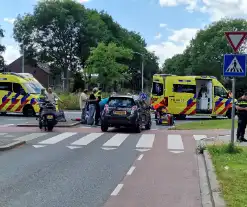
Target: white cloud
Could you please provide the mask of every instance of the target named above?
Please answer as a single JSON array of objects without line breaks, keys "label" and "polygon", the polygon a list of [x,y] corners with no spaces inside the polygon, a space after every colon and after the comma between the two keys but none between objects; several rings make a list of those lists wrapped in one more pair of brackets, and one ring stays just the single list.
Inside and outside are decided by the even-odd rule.
[{"label": "white cloud", "polygon": [[185,5],[187,10],[193,11],[194,10],[199,11],[203,13],[208,13],[210,16],[210,20],[212,21],[216,21],[224,17],[246,17],[247,15],[247,1],[245,0],[193,0],[159,0],[160,5],[163,7],[173,7],[181,5]]},{"label": "white cloud", "polygon": [[147,49],[152,52],[153,52],[158,56],[160,60],[160,64],[161,64],[166,60],[164,59],[170,58],[175,55],[183,52],[190,41],[196,34],[198,30],[197,28],[182,28],[184,29],[177,30],[173,30],[173,34],[170,36],[169,36],[167,41],[163,42],[160,44],[153,44],[148,46]]},{"label": "white cloud", "polygon": [[162,37],[161,33],[159,33],[153,38],[158,39],[160,39]]},{"label": "white cloud", "polygon": [[197,4],[198,0],[159,0],[160,5],[163,7],[172,7],[180,5],[184,5],[188,6],[185,8],[188,10],[194,10],[197,6]]},{"label": "white cloud", "polygon": [[76,0],[77,2],[82,3],[86,3],[92,0]]},{"label": "white cloud", "polygon": [[12,24],[14,23],[15,19],[16,18],[4,18],[4,21],[9,23]]},{"label": "white cloud", "polygon": [[159,27],[160,26],[162,28],[167,27],[167,24],[163,23],[160,23]]},{"label": "white cloud", "polygon": [[6,64],[10,64],[11,63],[15,60],[20,57],[19,46],[17,45],[10,45],[6,46],[5,54],[4,52],[3,55],[3,56]]}]

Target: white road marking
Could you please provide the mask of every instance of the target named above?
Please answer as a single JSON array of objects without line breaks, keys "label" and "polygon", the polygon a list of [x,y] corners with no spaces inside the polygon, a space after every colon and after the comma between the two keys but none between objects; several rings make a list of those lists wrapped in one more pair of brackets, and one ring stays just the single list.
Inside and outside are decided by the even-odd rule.
[{"label": "white road marking", "polygon": [[67,148],[72,149],[77,149],[82,147],[74,146],[67,146]]},{"label": "white road marking", "polygon": [[127,175],[131,175],[135,169],[137,167],[132,166],[127,173]]},{"label": "white road marking", "polygon": [[28,134],[21,137],[15,139],[15,140],[22,141],[29,141],[43,136],[49,134],[47,133],[30,133],[32,134]]},{"label": "white road marking", "polygon": [[33,145],[33,147],[38,148],[46,147],[46,145]]},{"label": "white road marking", "polygon": [[0,136],[3,136],[7,134],[8,133],[0,133]]},{"label": "white road marking", "polygon": [[83,146],[87,145],[98,138],[104,134],[105,133],[91,133],[87,135],[72,143],[70,144],[73,145],[79,145]]},{"label": "white road marking", "polygon": [[3,124],[5,125],[0,125],[0,127],[7,127],[15,125],[16,124]]},{"label": "white road marking", "polygon": [[138,142],[136,146],[136,148],[152,148],[155,137],[155,134],[142,134],[142,135]]},{"label": "white road marking", "polygon": [[103,147],[119,147],[125,140],[129,135],[130,134],[123,134],[117,133],[119,134],[116,134],[104,144],[103,143]]},{"label": "white road marking", "polygon": [[113,150],[118,148],[112,147],[101,147],[101,149],[106,150]]},{"label": "white road marking", "polygon": [[135,149],[138,151],[142,152],[149,151],[151,149]]},{"label": "white road marking", "polygon": [[60,134],[56,136],[52,137],[41,142],[38,143],[40,144],[55,144],[72,136],[78,133],[70,132],[66,132],[61,134]]},{"label": "white road marking", "polygon": [[181,135],[171,134],[173,135],[168,135],[168,149],[171,150],[184,150],[184,147]]},{"label": "white road marking", "polygon": [[118,184],[117,186],[111,194],[111,196],[115,196],[118,195],[118,194],[122,188],[123,186],[123,184]]},{"label": "white road marking", "polygon": [[176,154],[185,152],[183,151],[169,151]]},{"label": "white road marking", "polygon": [[194,139],[197,141],[204,139],[208,138],[207,137],[206,135],[193,135]]},{"label": "white road marking", "polygon": [[144,155],[142,153],[138,158],[137,160],[141,160],[142,159]]}]

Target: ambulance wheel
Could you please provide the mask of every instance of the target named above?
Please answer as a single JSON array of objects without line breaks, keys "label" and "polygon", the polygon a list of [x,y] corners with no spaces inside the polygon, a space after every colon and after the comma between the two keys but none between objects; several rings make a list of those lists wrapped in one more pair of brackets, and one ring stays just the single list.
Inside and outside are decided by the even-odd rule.
[{"label": "ambulance wheel", "polygon": [[[226,114],[226,117],[229,119],[231,119],[232,112],[232,108],[228,109],[228,110]],[[236,109],[235,111],[235,116],[236,114]]]},{"label": "ambulance wheel", "polygon": [[0,112],[2,113],[0,114],[5,116],[7,113],[8,112]]},{"label": "ambulance wheel", "polygon": [[186,115],[182,114],[180,115],[174,115],[177,121],[178,120],[185,120],[186,119]]},{"label": "ambulance wheel", "polygon": [[23,109],[23,115],[26,117],[30,117],[35,115],[35,113],[33,107],[30,105],[26,105]]}]

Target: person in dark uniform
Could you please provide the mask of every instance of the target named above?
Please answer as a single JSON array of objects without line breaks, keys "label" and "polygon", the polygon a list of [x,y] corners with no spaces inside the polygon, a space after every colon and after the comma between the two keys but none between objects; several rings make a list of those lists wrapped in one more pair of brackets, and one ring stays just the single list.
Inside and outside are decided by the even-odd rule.
[{"label": "person in dark uniform", "polygon": [[237,101],[236,106],[238,117],[238,123],[237,136],[237,140],[241,142],[247,142],[247,140],[244,138],[246,126],[247,124],[247,92],[245,92],[243,96]]}]

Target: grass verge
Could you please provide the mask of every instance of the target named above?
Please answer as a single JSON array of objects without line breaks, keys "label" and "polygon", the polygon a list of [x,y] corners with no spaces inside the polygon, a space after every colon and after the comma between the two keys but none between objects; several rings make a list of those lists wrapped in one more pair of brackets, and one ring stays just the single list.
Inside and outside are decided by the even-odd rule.
[{"label": "grass verge", "polygon": [[[231,129],[231,120],[229,119],[224,119],[222,120],[211,120],[199,121],[184,123],[176,125],[172,128],[169,129],[173,130],[189,130],[212,129]],[[237,126],[237,121],[235,121],[235,126]]]},{"label": "grass verge", "polygon": [[206,146],[211,156],[213,164],[215,168],[218,180],[220,184],[224,199],[226,202],[228,207],[238,207],[236,206],[242,207],[247,206],[247,167],[246,163],[247,153],[247,147],[234,147],[233,153],[229,153],[229,145],[213,145],[209,146]]}]

